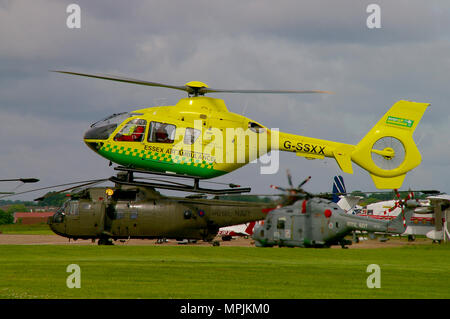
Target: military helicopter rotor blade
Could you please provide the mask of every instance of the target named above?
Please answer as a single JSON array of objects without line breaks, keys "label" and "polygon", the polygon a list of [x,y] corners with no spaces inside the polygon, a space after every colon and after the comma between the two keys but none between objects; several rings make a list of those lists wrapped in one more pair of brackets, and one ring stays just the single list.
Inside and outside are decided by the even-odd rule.
[{"label": "military helicopter rotor blade", "polygon": [[290,188],[294,188],[292,181],[292,177],[291,173],[289,169],[287,169],[286,172],[288,181]]},{"label": "military helicopter rotor blade", "polygon": [[68,191],[74,192],[83,187],[88,186],[93,186],[100,183],[107,181],[109,179],[101,179],[103,180],[98,180],[71,187],[55,192],[48,193],[38,198],[34,199],[34,201],[40,201],[58,194]]},{"label": "military helicopter rotor blade", "polygon": [[111,75],[91,74],[65,71],[55,70],[50,71],[53,72],[65,74],[82,76],[100,79],[115,81],[134,84],[141,85],[167,88],[185,91],[189,93],[193,93],[193,91],[190,87],[184,86],[177,86],[159,83],[124,77]]},{"label": "military helicopter rotor blade", "polygon": [[270,185],[270,189],[271,188],[283,191],[284,192],[290,191],[288,189],[281,187],[273,185]]},{"label": "military helicopter rotor blade", "polygon": [[35,192],[37,191],[50,189],[57,188],[65,186],[74,185],[76,186],[74,186],[62,191],[61,192],[65,191],[82,186],[83,185],[77,185],[84,183],[89,185],[106,181],[108,181],[108,179],[95,179],[97,180],[77,181],[79,182],[68,183],[39,188],[25,191],[12,194],[4,195],[6,196],[1,196],[0,199],[2,198],[14,196],[24,194]]},{"label": "military helicopter rotor blade", "polygon": [[39,182],[39,179],[33,178],[18,178],[16,179],[4,179],[0,180],[0,182],[1,182],[18,181],[24,183],[34,183]]},{"label": "military helicopter rotor blade", "polygon": [[308,177],[303,181],[299,184],[298,189],[302,189],[300,188],[311,179],[311,176]]}]

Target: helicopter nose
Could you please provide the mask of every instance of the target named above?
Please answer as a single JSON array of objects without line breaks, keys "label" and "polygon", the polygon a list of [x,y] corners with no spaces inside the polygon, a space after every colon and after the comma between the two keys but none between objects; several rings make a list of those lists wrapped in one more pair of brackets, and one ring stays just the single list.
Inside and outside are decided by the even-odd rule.
[{"label": "helicopter nose", "polygon": [[92,127],[85,132],[84,137],[85,140],[104,140],[108,139],[111,134],[117,128],[117,124],[107,124],[105,125]]},{"label": "helicopter nose", "polygon": [[84,141],[87,146],[95,152],[98,152],[103,145],[103,142],[95,142],[89,141],[85,139]]},{"label": "helicopter nose", "polygon": [[63,236],[65,235],[65,226],[64,215],[58,212],[52,216],[47,219],[47,223],[52,231],[56,234]]}]

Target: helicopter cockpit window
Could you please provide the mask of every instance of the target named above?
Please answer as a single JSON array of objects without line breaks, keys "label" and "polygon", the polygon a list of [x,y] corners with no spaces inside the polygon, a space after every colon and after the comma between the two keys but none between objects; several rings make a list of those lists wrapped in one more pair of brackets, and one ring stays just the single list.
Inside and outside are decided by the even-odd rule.
[{"label": "helicopter cockpit window", "polygon": [[155,143],[173,143],[175,138],[175,136],[176,126],[171,124],[165,123],[155,122],[151,122],[150,124],[150,128],[148,138],[148,142]]},{"label": "helicopter cockpit window", "polygon": [[197,139],[200,135],[201,131],[193,128],[186,128],[184,139],[184,144],[190,145],[194,144]]},{"label": "helicopter cockpit window", "polygon": [[91,128],[94,128],[112,124],[119,124],[123,122],[123,121],[131,116],[133,116],[136,114],[132,114],[128,112],[124,112],[120,113],[115,113],[99,121],[98,121],[91,125]]},{"label": "helicopter cockpit window", "polygon": [[79,215],[79,202],[77,201],[69,201],[67,205],[65,205],[65,214],[68,215]]},{"label": "helicopter cockpit window", "polygon": [[91,125],[90,129],[86,132],[84,138],[87,139],[108,139],[111,134],[115,131],[118,125],[119,125],[128,118],[133,116],[142,115],[141,113],[134,113],[125,112],[121,113],[114,114],[110,116]]},{"label": "helicopter cockpit window", "polygon": [[258,124],[253,122],[249,122],[248,124],[248,128],[252,131],[256,133],[263,133],[265,130],[265,128]]},{"label": "helicopter cockpit window", "polygon": [[147,120],[137,119],[133,119],[126,124],[115,137],[114,140],[117,141],[138,142],[142,142],[146,127],[147,122],[145,121]]}]

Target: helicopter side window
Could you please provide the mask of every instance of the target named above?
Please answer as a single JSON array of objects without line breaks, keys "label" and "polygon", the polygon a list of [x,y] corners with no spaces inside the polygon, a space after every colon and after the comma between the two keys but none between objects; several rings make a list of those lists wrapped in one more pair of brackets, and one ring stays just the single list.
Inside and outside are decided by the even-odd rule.
[{"label": "helicopter side window", "polygon": [[285,227],[285,220],[286,222],[285,218],[280,218],[279,220],[278,218],[277,224],[277,228],[280,229],[284,229]]},{"label": "helicopter side window", "polygon": [[155,122],[151,122],[150,124],[150,128],[148,138],[148,142],[155,143],[173,143],[175,138],[175,136],[176,126],[171,124],[165,123]]},{"label": "helicopter side window", "polygon": [[147,120],[137,119],[133,119],[126,124],[115,137],[114,140],[117,141],[138,142],[142,142],[146,127],[147,122],[145,121]]},{"label": "helicopter side window", "polygon": [[184,139],[184,144],[190,145],[194,144],[197,139],[200,135],[201,131],[193,128],[186,128]]}]

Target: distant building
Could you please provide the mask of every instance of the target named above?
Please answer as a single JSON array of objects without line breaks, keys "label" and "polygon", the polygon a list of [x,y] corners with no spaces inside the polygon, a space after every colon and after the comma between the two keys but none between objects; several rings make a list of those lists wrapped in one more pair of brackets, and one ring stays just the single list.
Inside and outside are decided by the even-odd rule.
[{"label": "distant building", "polygon": [[54,215],[54,212],[17,212],[15,213],[14,214],[14,223],[27,224],[29,224],[46,223],[48,218],[49,217]]}]

